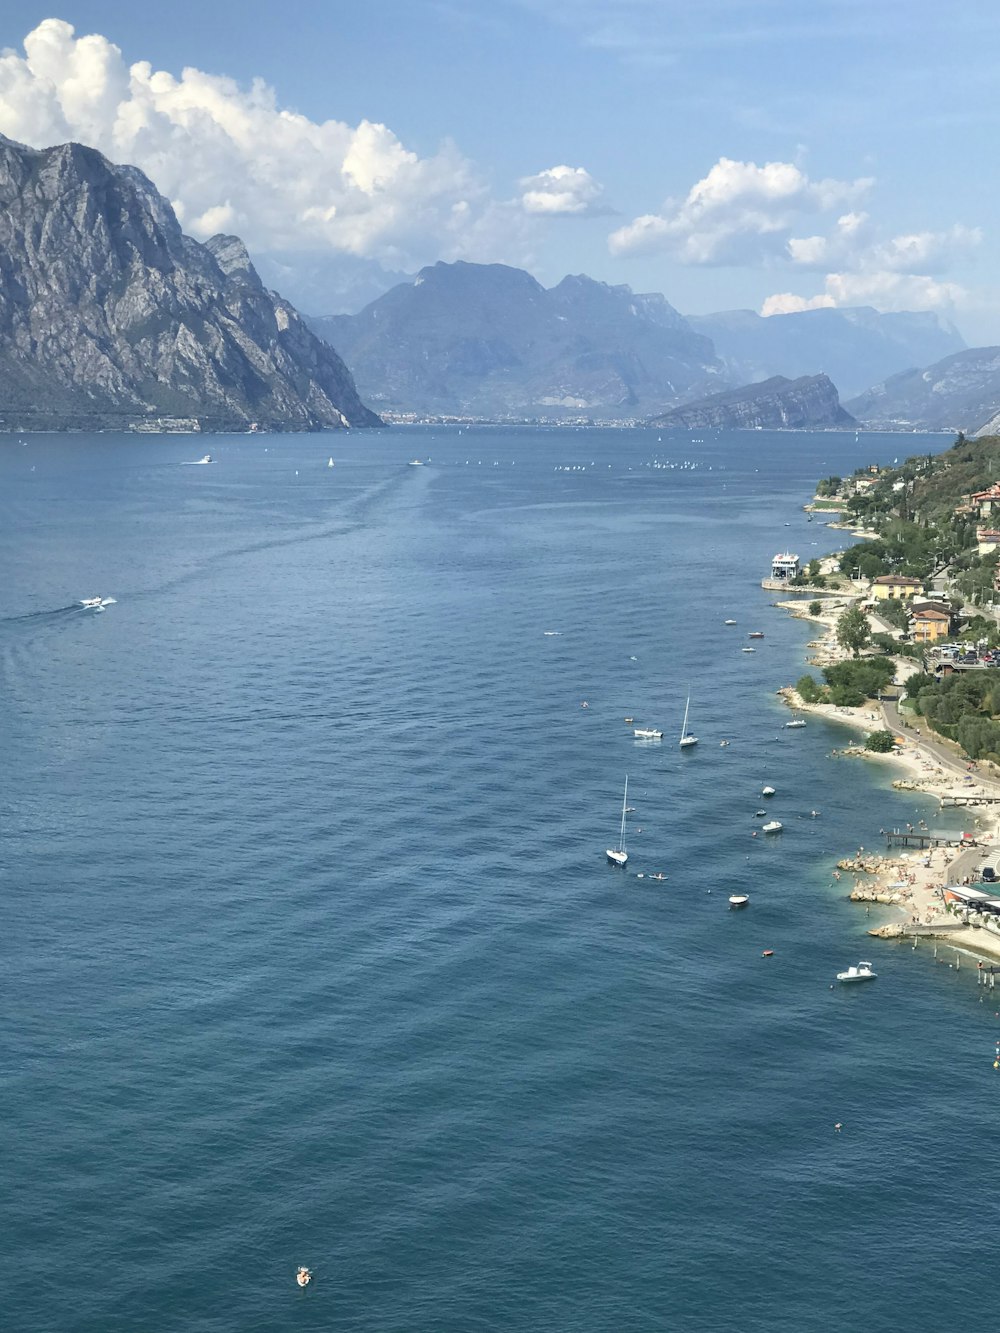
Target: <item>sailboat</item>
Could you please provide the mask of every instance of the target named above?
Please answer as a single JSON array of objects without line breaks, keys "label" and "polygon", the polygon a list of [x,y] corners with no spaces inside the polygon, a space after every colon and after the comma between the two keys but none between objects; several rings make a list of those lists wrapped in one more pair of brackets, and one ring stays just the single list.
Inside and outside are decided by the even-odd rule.
[{"label": "sailboat", "polygon": [[689,693],[686,703],[680,739],[679,743],[681,748],[691,747],[698,744],[698,738],[689,732],[688,727],[688,719],[690,700],[690,695]]},{"label": "sailboat", "polygon": [[628,860],[628,856],[625,846],[625,828],[627,808],[627,795],[628,779],[626,774],[622,808],[620,833],[617,848],[608,848],[606,854],[609,861],[616,865],[624,867]]}]

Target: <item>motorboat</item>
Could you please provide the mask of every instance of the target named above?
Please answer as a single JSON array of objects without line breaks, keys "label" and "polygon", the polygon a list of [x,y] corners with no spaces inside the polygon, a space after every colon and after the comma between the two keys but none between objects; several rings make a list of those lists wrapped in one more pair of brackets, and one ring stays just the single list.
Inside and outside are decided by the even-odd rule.
[{"label": "motorboat", "polygon": [[607,858],[612,864],[622,867],[626,865],[628,858],[625,842],[625,830],[626,824],[628,778],[626,774],[624,790],[619,840],[616,848],[609,848],[606,852]]},{"label": "motorboat", "polygon": [[775,795],[776,790],[773,786],[765,785],[761,791],[761,796],[768,797]]},{"label": "motorboat", "polygon": [[730,908],[734,909],[743,908],[747,906],[749,902],[749,894],[733,894],[729,896],[729,902]]},{"label": "motorboat", "polygon": [[767,813],[766,809],[759,809],[755,811],[755,818],[762,818],[766,817]]},{"label": "motorboat", "polygon": [[756,650],[752,647],[748,646],[744,646],[741,651],[746,654],[753,654]]},{"label": "motorboat", "polygon": [[732,626],[737,623],[735,619],[725,619],[724,624],[728,626]]},{"label": "motorboat", "polygon": [[774,834],[782,832],[783,826],[781,822],[777,820],[772,820],[762,825],[761,831],[765,834]]},{"label": "motorboat", "polygon": [[748,634],[748,638],[753,639],[763,639],[765,634],[761,631],[755,631]]},{"label": "motorboat", "polygon": [[794,719],[785,723],[785,729],[799,729],[803,728],[807,725],[805,720],[801,719]]},{"label": "motorboat", "polygon": [[98,611],[103,611],[107,606],[115,604],[117,599],[96,597],[95,598],[83,599],[79,603],[82,609],[90,609]]},{"label": "motorboat", "polygon": [[856,966],[851,966],[845,971],[837,973],[837,981],[842,982],[855,982],[876,979],[877,975],[873,970],[870,961],[860,961]]},{"label": "motorboat", "polygon": [[642,740],[655,740],[662,739],[663,731],[651,728],[634,728],[634,738]]},{"label": "motorboat", "polygon": [[308,1286],[312,1279],[311,1271],[306,1266],[300,1266],[297,1271],[296,1278],[297,1284],[301,1287]]},{"label": "motorboat", "polygon": [[418,467],[424,465],[422,460],[414,459],[409,461],[409,466]]}]

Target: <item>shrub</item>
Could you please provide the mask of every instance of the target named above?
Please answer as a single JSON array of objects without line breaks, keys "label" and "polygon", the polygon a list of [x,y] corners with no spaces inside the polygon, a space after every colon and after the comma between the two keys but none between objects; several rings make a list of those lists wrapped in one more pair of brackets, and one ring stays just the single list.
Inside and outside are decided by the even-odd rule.
[{"label": "shrub", "polygon": [[822,603],[818,600],[812,600],[808,606],[808,611],[811,616],[817,617],[821,614],[822,608]]},{"label": "shrub", "polygon": [[806,674],[799,679],[795,688],[805,703],[825,702],[827,692],[811,675]]},{"label": "shrub", "polygon": [[895,736],[890,730],[880,729],[869,734],[865,742],[865,749],[879,753],[887,753],[892,750],[895,744]]}]

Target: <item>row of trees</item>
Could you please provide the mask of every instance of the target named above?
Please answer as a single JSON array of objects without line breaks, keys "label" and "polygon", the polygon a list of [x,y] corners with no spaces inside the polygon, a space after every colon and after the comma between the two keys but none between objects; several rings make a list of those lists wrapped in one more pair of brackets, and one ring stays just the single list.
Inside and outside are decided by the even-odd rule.
[{"label": "row of trees", "polygon": [[806,703],[824,702],[843,707],[858,707],[867,699],[878,696],[891,682],[895,673],[894,663],[886,658],[867,658],[843,662],[825,667],[823,673],[825,684],[820,684],[809,674],[802,676],[795,687]]},{"label": "row of trees", "polygon": [[906,681],[906,693],[918,715],[924,717],[934,730],[958,743],[973,760],[982,758],[1000,763],[1000,721],[995,720],[1000,711],[1000,670],[982,670],[977,672],[957,673],[938,680],[924,673],[915,674]]}]

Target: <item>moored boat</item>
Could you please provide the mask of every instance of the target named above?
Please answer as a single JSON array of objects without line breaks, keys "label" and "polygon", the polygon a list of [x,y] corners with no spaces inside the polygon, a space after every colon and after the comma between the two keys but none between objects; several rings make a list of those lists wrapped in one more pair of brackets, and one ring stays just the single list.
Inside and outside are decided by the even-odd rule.
[{"label": "moored boat", "polygon": [[749,902],[749,894],[733,894],[729,896],[729,902],[730,908],[734,909],[743,908],[747,906]]},{"label": "moored boat", "polygon": [[312,1273],[306,1266],[300,1266],[297,1271],[296,1280],[300,1287],[305,1287],[312,1281]]},{"label": "moored boat", "polygon": [[845,971],[837,973],[837,981],[842,982],[855,982],[876,979],[878,975],[873,971],[871,962],[865,961],[860,961],[856,966],[852,965]]},{"label": "moored boat", "polygon": [[628,778],[626,774],[624,789],[619,839],[617,847],[607,849],[606,854],[609,861],[613,864],[622,867],[626,865],[628,858],[625,842],[625,829],[626,823]]},{"label": "moored boat", "polygon": [[663,731],[652,728],[634,728],[634,738],[642,740],[655,740],[662,739]]},{"label": "moored boat", "polygon": [[794,719],[785,723],[785,729],[798,729],[803,728],[807,725],[805,719]]},{"label": "moored boat", "polygon": [[765,834],[774,834],[782,832],[783,826],[779,820],[772,820],[763,825],[761,831]]}]

